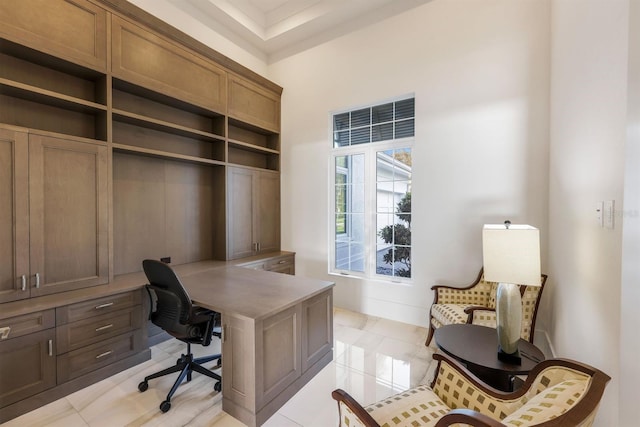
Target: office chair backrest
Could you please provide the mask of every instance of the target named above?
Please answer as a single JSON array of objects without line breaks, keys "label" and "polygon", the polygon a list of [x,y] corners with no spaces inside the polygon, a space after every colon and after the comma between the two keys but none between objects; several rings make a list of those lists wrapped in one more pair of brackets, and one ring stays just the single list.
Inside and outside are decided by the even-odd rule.
[{"label": "office chair backrest", "polygon": [[149,281],[148,289],[156,296],[156,309],[152,311],[150,318],[153,323],[167,331],[176,331],[184,327],[190,317],[192,310],[192,303],[190,298],[179,279],[173,270],[168,264],[155,260],[148,259],[143,261],[143,269]]}]

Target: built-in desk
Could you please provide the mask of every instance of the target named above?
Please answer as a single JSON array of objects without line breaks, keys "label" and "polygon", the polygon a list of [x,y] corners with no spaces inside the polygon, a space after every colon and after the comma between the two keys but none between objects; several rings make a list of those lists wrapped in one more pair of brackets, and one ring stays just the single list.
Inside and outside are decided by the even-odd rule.
[{"label": "built-in desk", "polygon": [[261,425],[333,358],[333,334],[332,283],[287,275],[232,266],[227,266],[180,276],[192,299],[196,304],[222,313],[223,333],[222,353],[223,357],[223,410],[250,426]]},{"label": "built-in desk", "polygon": [[[332,283],[272,272],[286,268],[292,272],[293,252],[275,252],[228,262],[213,260],[174,266],[175,271],[185,284],[193,300],[198,304],[221,312],[224,326],[223,351],[223,410],[249,425],[260,425],[274,413],[310,379],[332,360]],[[147,339],[145,305],[148,299],[142,287],[148,282],[143,272],[116,276],[109,284],[0,304],[0,330],[5,331],[0,340],[0,365],[3,369],[3,389],[0,393],[0,423],[15,417],[149,359],[150,353]],[[32,369],[40,374],[34,379],[20,375],[21,369]],[[16,360],[22,361],[18,370]],[[114,327],[102,328],[105,323]]]}]

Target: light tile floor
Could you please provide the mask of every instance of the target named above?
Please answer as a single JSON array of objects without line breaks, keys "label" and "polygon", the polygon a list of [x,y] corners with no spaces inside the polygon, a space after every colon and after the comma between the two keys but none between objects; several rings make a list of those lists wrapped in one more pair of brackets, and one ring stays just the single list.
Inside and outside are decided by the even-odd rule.
[{"label": "light tile floor", "polygon": [[[425,328],[373,317],[341,309],[334,309],[334,360],[320,372],[265,423],[265,427],[325,427],[338,425],[337,403],[331,398],[331,391],[342,387],[361,403],[368,404],[418,384],[427,382],[432,378],[435,366],[432,362],[433,348],[423,346],[428,332]],[[221,395],[213,390],[213,381],[195,373],[192,382],[182,384],[173,399],[171,410],[164,414],[157,408],[176,378],[172,375],[151,381],[148,391],[140,393],[136,386],[144,376],[175,363],[185,346],[177,340],[170,340],[152,347],[152,359],[1,425],[1,427],[48,426],[72,427],[89,426],[93,427],[136,426],[186,426],[243,427],[242,423],[222,411]],[[196,355],[210,354],[219,351],[219,340],[208,347],[193,346]]]}]

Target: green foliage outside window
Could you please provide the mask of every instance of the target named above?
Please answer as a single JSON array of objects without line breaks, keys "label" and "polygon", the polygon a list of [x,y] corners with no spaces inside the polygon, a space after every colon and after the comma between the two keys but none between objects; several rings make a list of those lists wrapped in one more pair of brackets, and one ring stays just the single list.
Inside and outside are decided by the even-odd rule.
[{"label": "green foliage outside window", "polygon": [[411,192],[407,192],[397,204],[396,216],[407,225],[401,224],[388,225],[379,230],[378,235],[385,243],[391,243],[392,245],[383,256],[383,261],[387,264],[401,263],[404,267],[396,269],[396,275],[402,277],[411,277],[411,231],[410,227],[411,223]]}]

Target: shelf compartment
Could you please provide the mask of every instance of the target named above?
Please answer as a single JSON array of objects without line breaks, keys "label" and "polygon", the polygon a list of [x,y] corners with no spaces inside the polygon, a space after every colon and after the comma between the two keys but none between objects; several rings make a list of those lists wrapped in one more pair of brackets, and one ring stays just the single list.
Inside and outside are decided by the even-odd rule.
[{"label": "shelf compartment", "polygon": [[228,137],[230,141],[243,143],[276,151],[279,151],[279,134],[233,119],[229,118],[228,125]]},{"label": "shelf compartment", "polygon": [[223,115],[167,96],[117,79],[113,79],[113,108],[122,114],[129,113],[126,115],[157,124],[163,124],[166,129],[177,129],[182,132],[190,132],[201,135],[206,135],[216,138],[224,138],[224,130],[225,120]]},{"label": "shelf compartment", "polygon": [[[74,108],[63,108],[70,105],[66,102],[56,98],[49,104],[37,102],[39,95],[19,90],[14,92],[14,88],[0,85],[0,122],[23,127],[92,139],[106,141],[107,139],[106,111],[90,106],[79,107],[80,104],[72,104]],[[52,98],[44,96],[51,102]]]},{"label": "shelf compartment", "polygon": [[165,132],[167,126],[147,121],[141,121],[128,116],[114,115],[113,126],[113,139],[114,145],[128,146],[140,149],[152,150],[165,153],[169,156],[173,155],[177,157],[184,156],[221,162],[225,162],[225,144],[224,139],[217,139],[210,135],[201,135],[191,132],[187,132],[171,127],[171,132]]},{"label": "shelf compartment", "polygon": [[193,163],[207,165],[216,165],[223,166],[226,164],[220,161],[205,159],[205,158],[179,154],[158,150],[114,143],[112,146],[114,151],[122,153],[135,154],[163,159],[183,161]]},{"label": "shelf compartment", "polygon": [[15,82],[16,87],[29,87],[31,91],[46,93],[51,96],[66,99],[77,99],[92,104],[100,104],[106,107],[107,101],[107,83],[105,74],[94,71],[7,41],[0,39],[0,78]]},{"label": "shelf compartment", "polygon": [[279,154],[272,150],[258,150],[254,148],[248,149],[248,147],[235,144],[229,144],[228,149],[228,163],[243,166],[247,166],[262,169],[277,171],[279,170]]}]

